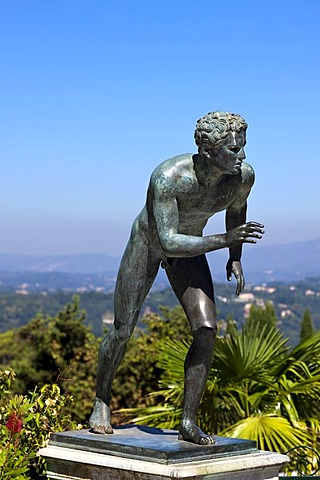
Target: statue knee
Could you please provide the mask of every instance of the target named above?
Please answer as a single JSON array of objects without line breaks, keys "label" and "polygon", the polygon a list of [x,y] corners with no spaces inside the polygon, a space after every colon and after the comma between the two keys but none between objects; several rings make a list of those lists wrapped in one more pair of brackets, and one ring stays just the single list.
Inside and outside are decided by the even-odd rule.
[{"label": "statue knee", "polygon": [[216,337],[217,331],[217,325],[215,324],[209,327],[205,326],[200,327],[200,328],[193,332],[193,339],[197,341],[203,345],[207,345],[208,347],[212,344],[213,346]]},{"label": "statue knee", "polygon": [[135,328],[130,325],[122,325],[118,327],[115,324],[115,332],[116,340],[122,343],[126,343],[130,338],[133,332],[134,329]]}]

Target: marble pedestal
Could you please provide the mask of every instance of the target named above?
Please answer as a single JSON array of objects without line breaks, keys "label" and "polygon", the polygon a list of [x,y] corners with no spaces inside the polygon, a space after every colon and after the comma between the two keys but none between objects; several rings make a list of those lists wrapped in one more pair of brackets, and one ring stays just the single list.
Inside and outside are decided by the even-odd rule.
[{"label": "marble pedestal", "polygon": [[115,433],[111,435],[97,435],[89,433],[88,430],[59,433],[52,435],[48,446],[39,452],[47,461],[47,475],[50,480],[162,480],[175,479],[204,480],[277,480],[280,467],[288,460],[286,456],[270,452],[261,452],[256,449],[253,442],[246,440],[233,439],[224,437],[216,437],[217,444],[208,446],[199,446],[186,442],[177,440],[177,431],[156,429],[140,426],[129,426],[115,429]]}]

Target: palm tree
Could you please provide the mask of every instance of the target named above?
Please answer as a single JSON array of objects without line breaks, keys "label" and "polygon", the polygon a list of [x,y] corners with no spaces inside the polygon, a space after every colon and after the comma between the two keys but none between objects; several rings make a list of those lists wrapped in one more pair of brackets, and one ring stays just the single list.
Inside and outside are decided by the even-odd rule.
[{"label": "palm tree", "polygon": [[[299,445],[307,445],[317,448],[320,424],[320,332],[315,333],[291,350],[287,345],[287,341],[275,326],[251,325],[243,325],[243,329],[232,335],[217,339],[212,367],[199,411],[199,422],[202,429],[222,435],[256,440],[258,448],[284,452]],[[165,371],[159,386],[159,391],[152,393],[161,400],[161,405],[150,409],[135,409],[130,412],[138,415],[132,421],[164,428],[178,428],[183,394],[183,363],[190,343],[171,340],[164,340],[157,365]]]}]

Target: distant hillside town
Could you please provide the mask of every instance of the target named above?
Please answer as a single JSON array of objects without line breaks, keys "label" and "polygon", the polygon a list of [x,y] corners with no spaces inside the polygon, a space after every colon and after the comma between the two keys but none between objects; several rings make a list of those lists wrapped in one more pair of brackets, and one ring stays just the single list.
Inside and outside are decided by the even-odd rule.
[{"label": "distant hillside town", "polygon": [[[86,310],[86,321],[91,325],[95,335],[101,335],[105,327],[113,321],[113,295],[120,258],[101,254],[66,255],[60,256],[14,255],[1,253],[0,258],[0,332],[25,324],[38,313],[45,315],[53,315],[67,303],[75,294],[79,296],[82,308]],[[270,303],[274,307],[280,328],[295,344],[298,340],[300,322],[306,310],[311,313],[315,328],[320,329],[320,239],[312,241],[257,248],[244,248],[243,257],[243,265],[247,284],[244,291],[238,298],[235,294],[235,282],[226,282],[225,269],[228,251],[218,251],[207,255],[215,284],[215,291],[219,322],[225,322],[231,317],[240,325],[248,315],[252,306],[266,308]],[[177,300],[169,285],[164,271],[160,269],[154,286],[146,300],[142,312],[160,312],[162,306],[170,308],[177,306]]]}]

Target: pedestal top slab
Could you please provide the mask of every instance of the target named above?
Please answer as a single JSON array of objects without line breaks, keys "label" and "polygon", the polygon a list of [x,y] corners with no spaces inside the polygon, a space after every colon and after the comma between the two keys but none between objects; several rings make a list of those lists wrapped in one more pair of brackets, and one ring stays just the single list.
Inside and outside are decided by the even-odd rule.
[{"label": "pedestal top slab", "polygon": [[246,454],[251,453],[256,453],[257,451],[254,441],[215,436],[216,444],[203,446],[180,440],[178,440],[178,432],[173,430],[168,430],[148,427],[140,425],[138,426],[127,426],[114,428],[114,433],[110,435],[102,435],[91,433],[87,430],[71,431],[51,434],[49,445],[64,447],[102,454],[118,456],[165,464],[171,464],[185,462],[191,462],[197,460],[206,460],[212,458]]}]

